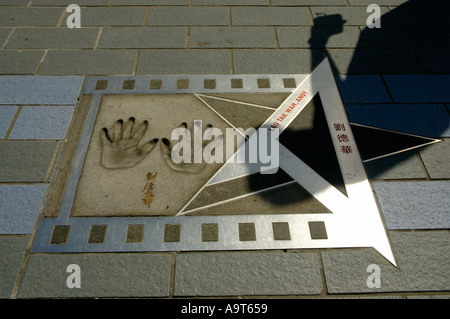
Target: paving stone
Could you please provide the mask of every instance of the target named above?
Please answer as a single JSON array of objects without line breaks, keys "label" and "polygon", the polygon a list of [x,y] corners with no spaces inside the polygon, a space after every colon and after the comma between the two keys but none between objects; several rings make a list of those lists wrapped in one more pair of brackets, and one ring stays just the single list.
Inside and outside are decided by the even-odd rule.
[{"label": "paving stone", "polygon": [[11,121],[13,118],[18,108],[15,106],[0,106],[0,139],[3,139],[10,125]]},{"label": "paving stone", "polygon": [[328,55],[332,63],[339,74],[359,74],[363,75],[372,74],[419,74],[423,73],[423,69],[419,64],[412,51],[407,49],[360,49],[328,49]]},{"label": "paving stone", "polygon": [[[82,8],[81,13],[81,27],[96,26],[106,27],[109,26],[143,26],[146,14],[146,8],[142,7],[129,7],[125,8],[105,7],[106,8],[98,7],[96,8],[91,7],[87,8]],[[64,20],[63,26],[66,26],[67,18],[71,13],[66,13],[66,17]]]},{"label": "paving stone", "polygon": [[345,0],[317,0],[313,1],[309,0],[271,0],[272,7],[273,6],[312,6],[341,5],[346,6],[347,4]]},{"label": "paving stone", "polygon": [[344,103],[348,104],[361,103],[387,103],[392,102],[380,75],[342,75],[335,78],[339,89]]},{"label": "paving stone", "polygon": [[182,27],[170,27],[166,28],[162,27],[154,27],[136,28],[132,27],[126,28],[114,27],[116,28],[104,28],[98,45],[99,48],[185,48],[186,28]]},{"label": "paving stone", "polygon": [[240,0],[193,0],[191,5],[207,5],[209,6],[214,5],[223,6],[221,5],[240,6],[259,6],[259,5],[263,6],[268,5],[268,0],[247,0],[244,2]]},{"label": "paving stone", "polygon": [[437,143],[420,150],[420,156],[431,179],[441,179],[450,178],[450,164],[449,160],[450,148],[450,139],[442,139],[442,142]]},{"label": "paving stone", "polygon": [[33,230],[44,198],[47,190],[47,185],[0,185],[0,198],[2,199],[0,203],[0,234],[16,235],[17,234],[31,234]]},{"label": "paving stone", "polygon": [[[67,254],[57,255],[31,255],[19,290],[18,298],[57,297],[163,297],[169,296],[170,272],[172,256],[167,254],[97,254],[93,255],[79,254]],[[67,267],[72,264],[80,266],[80,288],[68,288],[66,282],[73,271],[67,273]]]},{"label": "paving stone", "polygon": [[426,73],[439,74],[450,74],[450,61],[448,57],[450,56],[450,49],[415,49],[414,51],[418,59],[424,68]]},{"label": "paving stone", "polygon": [[439,26],[422,26],[384,26],[380,29],[376,28],[365,28],[361,34],[362,36],[361,43],[363,43],[365,47],[374,48],[382,47],[397,48],[448,48],[450,44],[447,36],[443,28]]},{"label": "paving stone", "polygon": [[61,107],[53,106],[24,106],[19,114],[8,138],[23,140],[23,139],[36,140],[42,139],[45,140],[64,140],[66,133],[73,111],[73,107],[65,106]]},{"label": "paving stone", "polygon": [[247,8],[237,7],[233,7],[231,10],[231,15],[232,25],[312,25],[312,19],[310,14],[308,8],[273,8],[251,7]]},{"label": "paving stone", "polygon": [[229,21],[228,14],[228,9],[224,7],[156,7],[150,9],[148,21],[148,25],[228,25]]},{"label": "paving stone", "polygon": [[450,118],[443,104],[366,104],[364,105],[347,105],[346,107],[350,121],[361,124],[413,134],[437,138],[450,136]]},{"label": "paving stone", "polygon": [[89,28],[70,29],[66,28],[17,28],[8,42],[6,49],[27,49],[31,48],[54,49],[81,48],[93,48],[98,34],[99,29]]},{"label": "paving stone", "polygon": [[373,183],[374,188],[388,229],[441,229],[450,228],[449,208],[450,206],[450,181],[427,181],[425,182],[377,182]]},{"label": "paving stone", "polygon": [[2,46],[8,37],[12,30],[11,28],[0,28],[0,47],[2,47]]},{"label": "paving stone", "polygon": [[132,73],[137,53],[133,50],[100,50],[96,51],[74,50],[63,50],[61,51],[49,51],[39,72],[39,74],[53,74],[57,75],[66,74],[110,74],[119,75]]},{"label": "paving stone", "polygon": [[4,51],[0,51],[0,74],[34,74],[39,64],[41,59],[44,54],[44,51],[33,51],[11,50],[6,51],[2,50]]},{"label": "paving stone", "polygon": [[[360,7],[310,7],[313,17],[323,16],[340,15],[344,21],[345,19],[344,25],[351,25],[366,26],[366,21],[369,15],[366,11],[367,6]],[[339,20],[337,19],[322,19],[318,20],[317,19],[315,24],[324,25],[343,25],[341,24],[337,24]],[[381,7],[380,10],[381,15],[382,15],[388,12],[388,9],[385,7]]]},{"label": "paving stone", "polygon": [[63,8],[3,8],[0,12],[0,25],[9,26],[51,26],[56,27],[59,20],[63,12]]},{"label": "paving stone", "polygon": [[399,180],[408,179],[424,179],[427,177],[417,156],[416,151],[410,151],[408,152],[402,153],[390,156],[365,163],[365,167],[367,174],[370,179],[376,179],[380,180],[387,179],[395,179]]},{"label": "paving stone", "polygon": [[45,182],[45,178],[54,152],[57,144],[57,141],[9,141],[5,142],[0,142],[0,182]]},{"label": "paving stone", "polygon": [[446,32],[449,37],[450,35],[450,27],[444,27],[444,29]]},{"label": "paving stone", "polygon": [[275,48],[276,46],[273,29],[270,27],[191,27],[190,30],[189,47],[192,48]]},{"label": "paving stone", "polygon": [[0,6],[5,6],[9,5],[14,6],[27,6],[29,2],[29,0],[0,0]]},{"label": "paving stone", "polygon": [[[277,27],[277,34],[280,48],[325,48],[323,47],[332,48],[352,48],[356,47],[360,36],[360,32],[358,27],[344,27],[342,32],[342,27],[330,26],[316,26],[312,27]],[[314,29],[315,40],[312,39],[312,31]],[[326,38],[326,44],[325,40],[321,40]]]},{"label": "paving stone", "polygon": [[189,0],[113,0],[113,5],[117,6],[121,6],[121,5],[125,6],[136,5],[166,5],[170,6],[177,5],[189,5]]},{"label": "paving stone", "polygon": [[0,104],[21,104],[30,105],[34,104],[45,105],[75,105],[83,82],[83,77],[79,76],[66,76],[62,77],[52,76],[0,76]]},{"label": "paving stone", "polygon": [[418,25],[422,26],[427,25],[431,26],[440,25],[450,25],[450,22],[447,16],[447,13],[450,9],[450,4],[448,1],[432,0],[427,2],[425,7],[421,1],[409,1],[402,5],[397,7],[389,7],[390,12],[389,15],[391,20],[398,25],[416,26]]},{"label": "paving stone", "polygon": [[450,299],[450,295],[446,295],[434,294],[432,295],[422,295],[406,296],[406,299]]},{"label": "paving stone", "polygon": [[395,102],[404,103],[431,103],[440,102],[445,103],[450,101],[450,92],[448,89],[450,82],[450,75],[383,75],[384,78],[390,91],[393,96]]},{"label": "paving stone", "polygon": [[314,50],[278,49],[279,50],[261,49],[248,50],[242,49],[233,50],[234,72],[238,74],[307,74],[311,72],[312,68],[312,55],[314,54]]},{"label": "paving stone", "polygon": [[[397,6],[407,2],[409,0],[376,0],[378,1],[376,3],[380,6]],[[348,0],[349,4],[352,6],[367,6],[375,2],[372,0]]]},{"label": "paving stone", "polygon": [[2,253],[2,258],[0,258],[0,298],[5,299],[10,298],[10,296],[14,287],[21,264],[30,238],[28,237],[0,237],[0,250]]},{"label": "paving stone", "polygon": [[192,50],[142,50],[140,56],[137,70],[137,74],[141,75],[150,74],[230,74],[230,53],[226,50],[208,50],[194,49]]},{"label": "paving stone", "polygon": [[[437,231],[433,232],[389,232],[398,264],[398,270],[372,251],[337,250],[321,252],[327,290],[330,294],[345,293],[365,293],[398,292],[443,291],[447,291],[450,286],[450,275],[448,267],[441,267],[447,264],[450,248],[450,234],[446,231]],[[373,263],[380,267],[381,288],[368,288],[367,281],[372,272],[367,272],[367,267]]]},{"label": "paving stone", "polygon": [[[75,2],[72,0],[33,0],[32,5],[33,6],[64,6],[66,7]],[[76,4],[80,6],[106,6],[109,4],[110,0],[76,0]]]},{"label": "paving stone", "polygon": [[292,294],[313,295],[322,293],[322,285],[319,271],[317,255],[310,253],[216,253],[212,254],[181,254],[176,256],[175,281],[174,295],[179,296],[223,296],[246,295],[287,295]]}]

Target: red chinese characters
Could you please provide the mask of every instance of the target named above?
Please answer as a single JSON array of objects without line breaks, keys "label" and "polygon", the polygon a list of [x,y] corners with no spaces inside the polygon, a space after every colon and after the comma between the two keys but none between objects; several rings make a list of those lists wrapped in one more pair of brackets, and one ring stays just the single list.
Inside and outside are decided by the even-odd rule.
[{"label": "red chinese characters", "polygon": [[[336,138],[339,143],[346,143],[350,142],[349,136],[345,133],[341,133],[336,135]],[[346,128],[344,123],[333,123],[334,130],[337,132],[342,132],[346,131]],[[349,154],[353,152],[352,146],[350,145],[340,145],[340,151],[345,154]]]}]

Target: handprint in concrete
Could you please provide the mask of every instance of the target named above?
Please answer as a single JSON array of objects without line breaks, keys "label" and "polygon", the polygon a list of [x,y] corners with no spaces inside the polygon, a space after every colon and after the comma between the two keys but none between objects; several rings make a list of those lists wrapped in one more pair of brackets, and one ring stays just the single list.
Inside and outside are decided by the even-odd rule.
[{"label": "handprint in concrete", "polygon": [[131,117],[125,123],[121,120],[116,121],[111,131],[104,127],[100,132],[101,136],[102,148],[101,162],[104,167],[109,168],[129,168],[138,164],[151,152],[158,141],[157,137],[147,142],[143,142],[143,138],[148,129],[148,121],[144,120],[141,124],[137,124],[135,118]]},{"label": "handprint in concrete", "polygon": [[[209,123],[204,133],[202,131],[202,120],[195,120],[192,128],[188,129],[187,123],[183,122],[179,127],[172,132],[171,139],[163,138],[160,144],[162,155],[169,167],[177,171],[196,174],[201,172],[207,164],[214,162],[217,156],[222,158],[222,154],[216,153],[222,150],[223,136],[220,130],[212,127]],[[213,135],[214,137],[213,141],[209,142]],[[179,137],[183,138],[179,142]]]}]

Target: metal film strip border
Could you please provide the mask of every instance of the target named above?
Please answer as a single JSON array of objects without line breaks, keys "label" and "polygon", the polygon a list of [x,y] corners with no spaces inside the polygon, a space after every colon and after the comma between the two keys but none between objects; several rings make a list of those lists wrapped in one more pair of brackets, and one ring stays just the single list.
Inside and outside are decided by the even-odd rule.
[{"label": "metal film strip border", "polygon": [[[47,219],[43,220],[37,232],[35,241],[31,252],[54,253],[101,252],[186,251],[253,250],[319,248],[338,247],[334,234],[339,233],[339,229],[334,229],[333,214],[281,214],[279,215],[253,215],[208,216],[160,217],[132,217],[88,218],[73,218],[62,223],[55,219]],[[141,226],[142,234],[140,239],[129,241],[130,226]],[[104,231],[102,239],[92,239],[92,233],[96,227],[102,227]],[[205,238],[204,225],[216,228],[216,234],[209,238]],[[63,227],[63,235],[57,232]],[[347,246],[343,242],[342,247]]]}]

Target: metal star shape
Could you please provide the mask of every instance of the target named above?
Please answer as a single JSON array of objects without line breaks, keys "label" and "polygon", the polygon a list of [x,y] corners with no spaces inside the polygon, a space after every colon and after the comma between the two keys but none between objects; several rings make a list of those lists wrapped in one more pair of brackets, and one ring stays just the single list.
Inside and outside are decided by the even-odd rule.
[{"label": "metal star shape", "polygon": [[[363,161],[369,161],[425,145],[437,142],[436,140],[349,123],[328,61],[326,58],[291,94],[260,127],[260,129],[279,128],[280,132],[279,167],[329,210],[332,214],[307,213],[286,215],[281,215],[279,219],[289,220],[291,231],[291,246],[298,248],[373,247],[395,266],[396,262],[389,242],[388,235],[363,165]],[[320,95],[323,109],[344,184],[344,193],[320,174],[312,166],[312,161],[308,164],[283,144],[282,134],[311,101],[316,94]],[[237,151],[179,212],[177,216],[185,215],[199,210],[205,207],[188,208],[193,200],[207,187],[214,186],[241,177],[260,173],[261,163],[236,163]],[[312,237],[304,225],[309,225],[310,231],[315,222],[326,226],[326,235],[318,239]],[[207,102],[214,97],[196,94],[207,106],[214,110]],[[207,207],[217,206],[232,199],[211,203]],[[226,121],[233,127],[232,123],[218,113]],[[357,131],[358,137],[354,136],[353,131]],[[358,149],[358,145],[363,145],[362,150]],[[245,143],[239,147],[246,147]],[[275,188],[273,187],[258,192]]]}]

